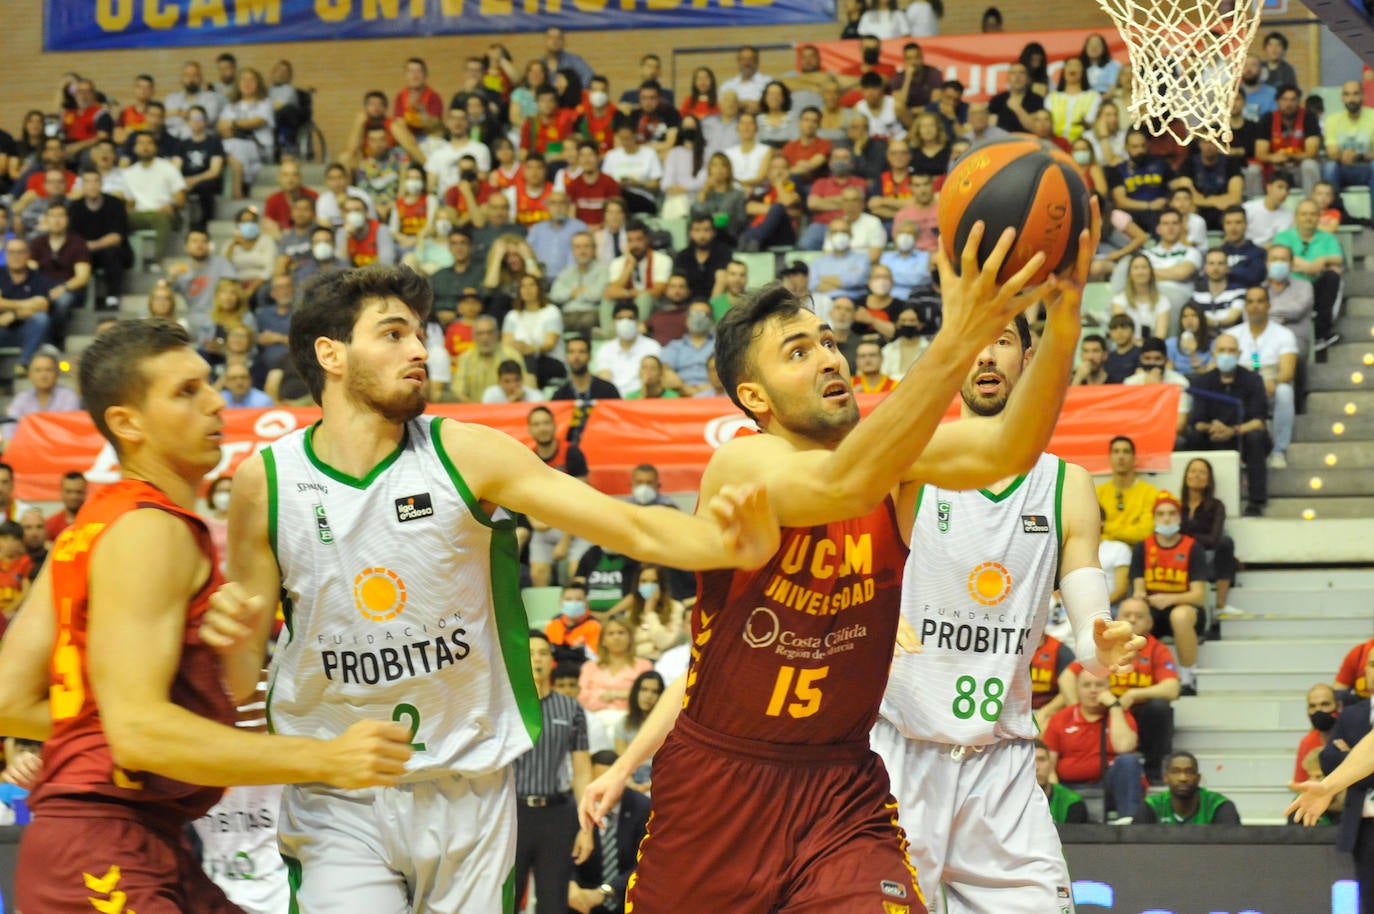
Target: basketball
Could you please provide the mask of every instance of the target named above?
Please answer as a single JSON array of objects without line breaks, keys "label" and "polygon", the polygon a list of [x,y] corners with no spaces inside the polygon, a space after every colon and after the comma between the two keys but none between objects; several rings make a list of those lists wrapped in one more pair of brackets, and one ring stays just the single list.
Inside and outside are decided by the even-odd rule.
[{"label": "basketball", "polygon": [[957,274],[961,269],[960,256],[973,225],[981,219],[986,227],[978,252],[978,263],[983,264],[1008,226],[1016,229],[1018,234],[997,278],[1003,283],[1018,272],[1039,251],[1046,255],[1045,265],[1029,280],[1033,284],[1043,282],[1051,275],[1073,265],[1077,257],[1081,232],[1089,226],[1089,192],[1074,160],[1051,144],[1025,135],[973,145],[949,174],[940,192],[938,220],[941,245]]}]

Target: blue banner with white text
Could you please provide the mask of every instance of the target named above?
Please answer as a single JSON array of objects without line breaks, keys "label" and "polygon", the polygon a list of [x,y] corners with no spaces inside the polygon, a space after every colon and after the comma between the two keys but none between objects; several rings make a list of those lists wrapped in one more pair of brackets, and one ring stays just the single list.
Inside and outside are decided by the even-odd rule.
[{"label": "blue banner with white text", "polygon": [[555,26],[570,30],[706,27],[834,22],[836,0],[44,0],[44,48],[50,51],[403,37],[538,31]]}]

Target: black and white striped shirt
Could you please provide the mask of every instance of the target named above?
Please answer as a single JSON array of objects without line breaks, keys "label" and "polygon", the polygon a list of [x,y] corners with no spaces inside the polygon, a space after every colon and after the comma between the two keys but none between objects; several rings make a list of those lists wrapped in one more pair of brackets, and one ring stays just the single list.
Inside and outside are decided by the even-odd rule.
[{"label": "black and white striped shirt", "polygon": [[584,710],[576,700],[556,692],[551,692],[540,701],[543,723],[541,736],[532,749],[514,761],[517,796],[551,796],[570,789],[570,754],[575,751],[588,751],[587,723]]}]

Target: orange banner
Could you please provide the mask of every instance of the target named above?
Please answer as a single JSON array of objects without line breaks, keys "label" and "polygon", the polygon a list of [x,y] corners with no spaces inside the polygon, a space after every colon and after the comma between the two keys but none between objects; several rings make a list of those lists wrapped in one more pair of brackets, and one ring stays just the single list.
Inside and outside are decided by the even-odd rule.
[{"label": "orange banner", "polygon": [[[1095,33],[1103,37],[1113,58],[1124,63],[1127,59],[1126,45],[1114,27],[1099,29],[1080,29],[1014,33],[1010,32],[927,37],[919,40],[925,64],[941,71],[945,79],[957,79],[965,86],[964,101],[982,101],[1006,89],[1006,73],[1010,63],[1017,60],[1024,46],[1031,41],[1039,42],[1045,49],[1052,82],[1057,82],[1063,61],[1079,54],[1087,36]],[[813,43],[820,53],[822,70],[856,76],[861,73],[860,43],[856,41],[832,41]],[[902,46],[913,39],[902,38],[883,41],[880,62],[899,69],[903,66]]]},{"label": "orange banner", "polygon": [[[693,492],[716,446],[738,434],[753,431],[755,427],[726,398],[643,401],[606,400],[595,404],[581,441],[594,487],[612,494],[628,494],[631,468],[643,462],[658,466],[665,492]],[[1141,470],[1167,470],[1173,445],[1178,389],[1172,386],[1128,387],[1112,386],[1071,388],[1051,443],[1051,451],[1094,472],[1106,472],[1108,441],[1117,434],[1130,435],[1135,441]],[[62,474],[79,470],[95,485],[116,481],[119,466],[112,449],[99,435],[85,412],[34,414],[22,418],[4,457],[15,469],[17,498],[27,501],[56,500]],[[227,409],[222,462],[207,478],[231,472],[246,457],[284,435],[319,418],[319,409]],[[527,443],[528,405],[436,405],[429,413],[496,427]],[[549,403],[561,432],[571,420],[573,403],[564,401]],[[860,406],[865,415],[882,399],[881,395],[861,395]],[[952,403],[946,419],[958,417],[958,401]]]}]

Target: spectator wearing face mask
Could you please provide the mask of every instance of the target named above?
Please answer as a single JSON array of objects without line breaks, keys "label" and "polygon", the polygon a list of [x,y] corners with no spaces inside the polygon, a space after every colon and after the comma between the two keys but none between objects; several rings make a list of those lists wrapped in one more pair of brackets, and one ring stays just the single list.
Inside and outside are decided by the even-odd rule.
[{"label": "spectator wearing face mask", "polygon": [[689,305],[686,320],[685,333],[667,344],[662,351],[662,362],[675,373],[681,381],[683,394],[687,396],[695,396],[712,387],[706,366],[714,351],[714,324],[711,305],[707,302],[696,300]]},{"label": "spectator wearing face mask", "polygon": [[1186,377],[1168,366],[1167,361],[1167,349],[1165,341],[1158,337],[1151,337],[1142,344],[1138,360],[1138,369],[1122,383],[1126,385],[1169,384],[1179,387],[1184,392],[1179,399],[1176,433],[1183,433],[1192,401],[1187,392],[1190,383]]},{"label": "spectator wearing face mask", "polygon": [[894,339],[883,347],[882,372],[898,382],[925,351],[929,344],[929,338],[922,336],[922,328],[918,311],[914,307],[904,306],[894,313]]},{"label": "spectator wearing face mask", "polygon": [[856,250],[851,246],[850,223],[841,215],[829,223],[826,241],[827,251],[811,262],[810,290],[855,298],[861,298],[865,293],[871,268],[871,262],[867,251]]},{"label": "spectator wearing face mask", "polygon": [[640,368],[644,356],[661,356],[662,350],[660,344],[641,332],[638,307],[632,303],[617,305],[613,313],[614,340],[600,348],[594,359],[593,373],[614,385],[626,397],[641,389]]},{"label": "spectator wearing face mask", "polygon": [[356,198],[348,197],[344,202],[343,226],[336,231],[334,244],[335,252],[353,267],[359,267],[374,263],[394,265],[397,259],[395,243],[388,228],[376,219],[369,218],[365,204]]},{"label": "spectator wearing face mask", "polygon": [[[1330,741],[1332,731],[1344,706],[1332,686],[1325,683],[1318,683],[1310,688],[1306,697],[1307,715],[1312,728],[1298,743],[1292,784],[1297,785],[1313,779],[1320,780],[1322,775],[1319,759],[1321,752]],[[1332,804],[1339,810],[1339,799]]]},{"label": "spectator wearing face mask", "polygon": [[894,224],[893,238],[895,250],[884,251],[877,262],[890,271],[893,284],[892,293],[895,298],[902,301],[908,300],[915,289],[929,285],[931,281],[930,254],[917,249],[916,245],[919,228],[914,221],[906,220]]}]

